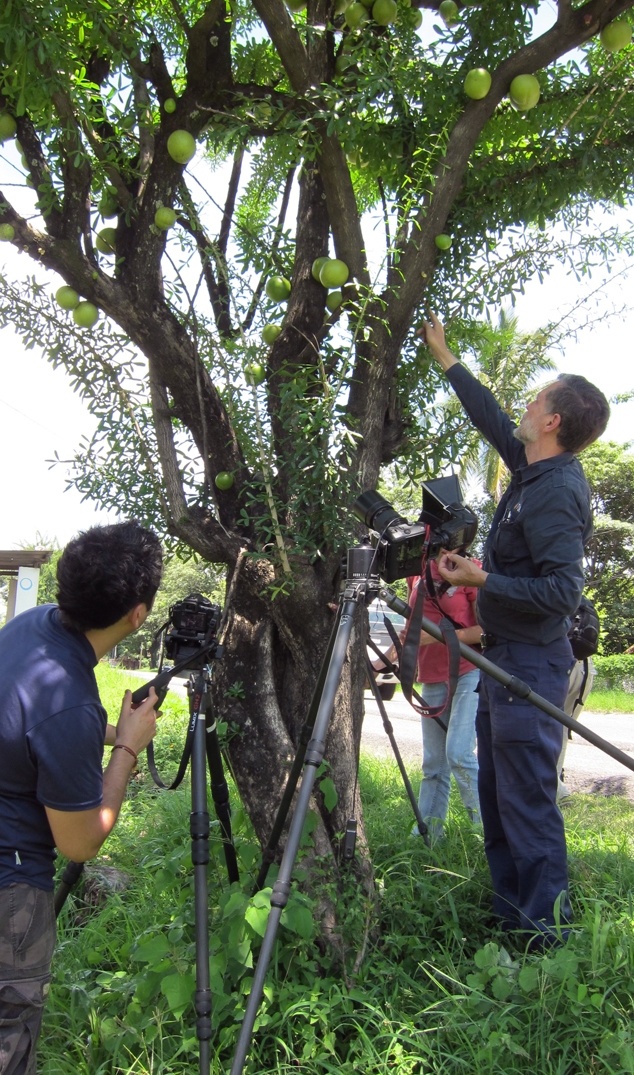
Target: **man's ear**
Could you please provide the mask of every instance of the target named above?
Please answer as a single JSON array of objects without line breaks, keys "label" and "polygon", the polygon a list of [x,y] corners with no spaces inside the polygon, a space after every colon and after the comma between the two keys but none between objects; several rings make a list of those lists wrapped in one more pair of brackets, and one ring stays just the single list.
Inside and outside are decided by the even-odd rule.
[{"label": "man's ear", "polygon": [[148,610],[145,603],[141,603],[133,608],[127,615],[127,618],[130,623],[132,630],[135,631],[139,629],[145,621],[148,614]]},{"label": "man's ear", "polygon": [[555,430],[560,427],[561,423],[561,416],[559,413],[555,413],[549,416],[549,420],[546,427],[546,432],[551,432]]}]

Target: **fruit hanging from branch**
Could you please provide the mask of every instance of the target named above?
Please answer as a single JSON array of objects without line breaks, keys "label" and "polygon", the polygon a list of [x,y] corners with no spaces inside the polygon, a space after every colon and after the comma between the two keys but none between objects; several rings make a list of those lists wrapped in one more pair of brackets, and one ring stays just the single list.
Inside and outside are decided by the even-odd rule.
[{"label": "fruit hanging from branch", "polygon": [[58,289],[55,295],[55,300],[62,309],[67,310],[73,310],[77,308],[79,304],[79,296],[76,290],[70,286],[64,285]]},{"label": "fruit hanging from branch", "polygon": [[234,483],[234,477],[230,472],[222,471],[215,476],[215,484],[218,489],[225,491],[231,488]]},{"label": "fruit hanging from branch", "polygon": [[116,191],[114,187],[109,187],[102,196],[98,204],[98,209],[100,216],[104,219],[114,218],[118,215],[119,209],[119,203],[116,195]]},{"label": "fruit hanging from branch", "polygon": [[435,244],[440,250],[445,251],[449,249],[452,245],[452,238],[449,234],[441,233],[435,237]]},{"label": "fruit hanging from branch", "polygon": [[351,29],[356,29],[369,18],[368,11],[362,3],[358,2],[354,2],[346,9],[344,17],[347,26]]},{"label": "fruit hanging from branch", "polygon": [[318,282],[320,282],[320,273],[321,269],[326,262],[330,259],[326,256],[316,258],[312,266],[311,273],[314,279]]},{"label": "fruit hanging from branch", "polygon": [[176,213],[173,209],[166,207],[158,207],[160,208],[156,211],[154,223],[161,230],[167,231],[176,223]]},{"label": "fruit hanging from branch", "polygon": [[322,267],[320,271],[319,278],[324,287],[331,289],[340,288],[347,282],[349,274],[349,269],[345,262],[339,259],[328,259]]},{"label": "fruit hanging from branch", "polygon": [[167,143],[168,152],[174,161],[180,164],[187,164],[194,157],[196,150],[196,143],[192,135],[187,131],[178,129],[169,136]]},{"label": "fruit hanging from branch", "polygon": [[524,112],[534,107],[540,99],[541,91],[539,83],[537,79],[534,75],[527,74],[516,76],[511,82],[509,94],[512,104],[516,107],[518,111]]},{"label": "fruit hanging from branch", "polygon": [[115,253],[116,235],[116,228],[107,227],[103,229],[98,233],[95,245],[97,250],[101,253],[107,255],[111,255]]},{"label": "fruit hanging from branch", "polygon": [[262,338],[264,343],[270,346],[272,346],[275,341],[281,333],[281,326],[273,323],[267,323],[262,330]]},{"label": "fruit hanging from branch", "polygon": [[163,106],[166,113],[171,114],[175,112],[176,108],[176,102],[174,98],[169,97],[165,101]]},{"label": "fruit hanging from branch", "polygon": [[447,28],[451,28],[459,20],[459,10],[457,4],[452,0],[442,0],[439,8],[439,12]]},{"label": "fruit hanging from branch", "polygon": [[86,301],[80,301],[73,311],[73,320],[79,327],[89,329],[95,325],[99,316],[99,312],[97,308],[93,303]]},{"label": "fruit hanging from branch", "polygon": [[329,311],[333,312],[339,308],[343,301],[343,294],[341,290],[334,290],[329,293],[326,299],[326,306]]},{"label": "fruit hanging from branch", "polygon": [[265,288],[266,294],[271,301],[277,304],[281,303],[287,300],[291,290],[291,285],[287,278],[279,276],[273,276],[268,279]]},{"label": "fruit hanging from branch", "polygon": [[266,375],[264,367],[260,364],[256,363],[252,363],[246,365],[245,373],[248,384],[257,386],[264,382]]},{"label": "fruit hanging from branch", "polygon": [[487,69],[481,68],[476,68],[469,71],[465,79],[464,88],[466,95],[475,100],[480,100],[487,96],[491,86],[491,76]]},{"label": "fruit hanging from branch", "polygon": [[386,26],[392,23],[396,18],[398,10],[395,0],[375,0],[372,9],[372,16],[377,25]]},{"label": "fruit hanging from branch", "polygon": [[600,33],[600,39],[601,43],[606,50],[610,52],[617,52],[628,46],[632,40],[632,26],[626,18],[619,18],[606,25]]},{"label": "fruit hanging from branch", "polygon": [[0,241],[6,242],[10,242],[14,239],[15,233],[14,227],[10,224],[0,224]]},{"label": "fruit hanging from branch", "polygon": [[17,129],[17,125],[13,116],[8,113],[2,113],[0,116],[0,143],[10,139],[11,139],[15,136]]}]

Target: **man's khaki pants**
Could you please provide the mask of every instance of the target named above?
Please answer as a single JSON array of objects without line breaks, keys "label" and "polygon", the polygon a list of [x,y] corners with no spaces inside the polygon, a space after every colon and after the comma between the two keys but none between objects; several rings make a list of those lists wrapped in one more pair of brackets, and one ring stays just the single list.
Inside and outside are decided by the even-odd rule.
[{"label": "man's khaki pants", "polygon": [[50,965],[55,945],[56,933],[53,894],[25,884],[14,884],[0,890],[0,1075],[36,1075],[36,1046],[41,1028],[43,1010],[50,984]]}]

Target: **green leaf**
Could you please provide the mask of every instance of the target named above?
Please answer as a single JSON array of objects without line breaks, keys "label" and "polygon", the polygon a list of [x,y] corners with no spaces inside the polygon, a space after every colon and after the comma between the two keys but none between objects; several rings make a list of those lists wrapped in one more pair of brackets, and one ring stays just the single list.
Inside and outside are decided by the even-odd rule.
[{"label": "green leaf", "polygon": [[264,907],[255,907],[253,906],[248,908],[245,914],[245,918],[247,922],[254,930],[258,935],[263,937],[265,932],[269,914],[269,909]]},{"label": "green leaf", "polygon": [[143,962],[154,964],[158,963],[168,955],[169,951],[169,945],[166,937],[162,934],[143,943],[130,957],[132,961]]},{"label": "green leaf", "polygon": [[248,898],[241,892],[234,892],[231,895],[223,911],[223,918],[228,918],[236,914],[243,913],[248,903]]},{"label": "green leaf", "polygon": [[324,802],[326,809],[330,812],[333,810],[338,800],[338,795],[333,781],[331,777],[326,777],[320,781],[320,785],[319,785],[324,797]]},{"label": "green leaf", "polygon": [[498,945],[493,942],[489,942],[481,949],[476,952],[474,958],[477,967],[482,970],[486,968],[494,967],[498,965],[499,952]]},{"label": "green leaf", "polygon": [[284,926],[292,931],[297,933],[305,940],[309,940],[315,934],[315,925],[312,914],[309,908],[302,904],[295,902],[288,904],[283,913],[281,918],[281,922]]},{"label": "green leaf", "polygon": [[171,974],[163,978],[161,982],[161,991],[166,998],[170,1009],[177,1016],[181,1015],[190,1002],[195,988],[195,978],[188,973],[183,975],[177,974]]},{"label": "green leaf", "polygon": [[492,986],[493,995],[500,1001],[505,1001],[513,990],[513,983],[508,978],[504,978],[498,975],[493,981]]},{"label": "green leaf", "polygon": [[539,971],[537,966],[533,965],[525,965],[520,971],[518,978],[518,982],[522,990],[527,993],[536,989],[539,983]]}]

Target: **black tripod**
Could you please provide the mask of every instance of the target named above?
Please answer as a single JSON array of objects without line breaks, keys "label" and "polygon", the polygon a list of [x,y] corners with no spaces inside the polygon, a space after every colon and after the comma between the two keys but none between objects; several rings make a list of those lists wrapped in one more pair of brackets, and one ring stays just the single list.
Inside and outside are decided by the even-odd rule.
[{"label": "black tripod", "polygon": [[[190,816],[191,852],[194,869],[195,940],[196,946],[196,988],[194,1001],[197,1019],[196,1032],[199,1043],[199,1075],[208,1075],[210,1068],[210,1054],[212,997],[210,985],[207,871],[210,827],[207,799],[207,767],[209,771],[212,796],[221,831],[229,883],[239,882],[238,862],[232,838],[229,793],[225,777],[216,723],[211,701],[209,664],[205,665],[200,671],[192,673],[188,681],[189,721],[184,748],[176,776],[170,785],[163,783],[156,770],[152,743],[147,747],[148,765],[155,783],[164,790],[173,790],[181,784],[191,760],[191,812]],[[133,704],[138,704],[148,697],[150,688],[154,686],[158,694],[157,708],[165,696],[167,685],[173,675],[194,663],[191,656],[171,669],[163,672],[132,694]],[[81,875],[84,864],[68,862],[55,897],[55,913],[59,914],[70,891]],[[221,657],[223,649],[214,640],[197,655],[198,661]]]},{"label": "black tripod", "polygon": [[[256,891],[264,886],[303,765],[302,781],[277,879],[273,886],[270,911],[230,1075],[240,1075],[244,1065],[282,912],[288,901],[294,865],[317,772],[324,755],[327,732],[346,655],[355,613],[358,607],[369,604],[379,592],[380,583],[378,574],[373,573],[374,549],[366,545],[348,549],[346,586],[341,596],[337,614],[308,714],[300,736],[300,742],[269,842],[264,852],[262,865],[255,886]],[[423,821],[394,737],[390,723],[370,665],[368,676],[419,826],[419,832],[427,839],[427,829]],[[350,860],[354,855],[357,824],[356,819],[349,819],[341,851],[343,859]]]}]

